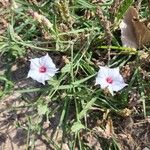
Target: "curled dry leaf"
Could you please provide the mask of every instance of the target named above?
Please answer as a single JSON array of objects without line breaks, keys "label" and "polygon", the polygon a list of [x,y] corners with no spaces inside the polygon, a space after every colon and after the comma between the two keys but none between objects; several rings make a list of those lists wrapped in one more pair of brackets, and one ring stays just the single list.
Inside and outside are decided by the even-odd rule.
[{"label": "curled dry leaf", "polygon": [[139,18],[138,12],[132,5],[125,14],[124,18],[120,25],[121,33],[121,38],[123,46],[133,48],[139,48],[143,46],[144,45],[148,45],[150,42],[150,31],[148,25],[149,25],[148,21],[142,22]]},{"label": "curled dry leaf", "polygon": [[94,133],[96,133],[99,137],[103,137],[104,138],[109,139],[115,134],[114,131],[113,123],[111,118],[108,118],[105,128],[106,129],[104,129],[100,127],[96,127],[93,129]]}]

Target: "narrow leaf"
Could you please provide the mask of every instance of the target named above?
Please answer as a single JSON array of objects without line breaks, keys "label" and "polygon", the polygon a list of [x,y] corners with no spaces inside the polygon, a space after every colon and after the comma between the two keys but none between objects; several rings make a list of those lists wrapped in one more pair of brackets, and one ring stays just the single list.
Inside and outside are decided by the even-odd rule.
[{"label": "narrow leaf", "polygon": [[116,16],[117,20],[118,21],[123,18],[124,15],[128,9],[132,4],[134,1],[135,0],[125,0],[121,3],[123,4],[121,5]]},{"label": "narrow leaf", "polygon": [[81,119],[86,115],[87,111],[91,109],[92,106],[97,99],[98,98],[92,98],[91,101],[90,100],[79,114],[78,113],[78,118]]}]

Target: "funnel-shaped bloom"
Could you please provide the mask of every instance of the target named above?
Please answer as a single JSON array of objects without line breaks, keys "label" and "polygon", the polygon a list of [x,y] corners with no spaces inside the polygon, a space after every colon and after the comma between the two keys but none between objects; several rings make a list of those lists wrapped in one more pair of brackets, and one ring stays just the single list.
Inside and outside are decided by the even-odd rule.
[{"label": "funnel-shaped bloom", "polygon": [[96,84],[100,84],[101,88],[103,89],[108,88],[109,92],[113,95],[113,91],[117,91],[116,92],[122,89],[127,85],[124,81],[123,78],[119,72],[119,68],[111,68],[113,69],[106,67],[100,67],[100,69],[96,78],[96,83],[94,84],[98,85]]},{"label": "funnel-shaped bloom", "polygon": [[47,54],[44,56],[39,58],[35,58],[30,60],[31,64],[30,62],[30,69],[28,73],[28,76],[26,77],[31,77],[32,79],[44,84],[45,84],[45,81],[48,80],[56,74],[58,70],[52,60],[48,54]]}]

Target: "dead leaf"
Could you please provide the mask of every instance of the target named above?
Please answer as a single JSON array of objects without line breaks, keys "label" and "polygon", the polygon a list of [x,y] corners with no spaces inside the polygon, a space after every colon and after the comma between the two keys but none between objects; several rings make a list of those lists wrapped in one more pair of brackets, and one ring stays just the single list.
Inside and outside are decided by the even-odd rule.
[{"label": "dead leaf", "polygon": [[107,135],[111,137],[114,133],[113,123],[111,118],[108,118],[105,131]]},{"label": "dead leaf", "polygon": [[142,22],[139,21],[141,20],[134,18],[133,17],[132,23],[133,21],[133,26],[135,31],[137,42],[138,40],[138,46],[141,47],[144,45],[146,45],[150,43],[150,31],[148,27]]},{"label": "dead leaf", "polygon": [[[0,6],[2,7],[6,7],[5,8],[9,6],[10,4],[9,0],[0,0]],[[3,6],[1,6],[1,5],[2,5]]]},{"label": "dead leaf", "polygon": [[8,24],[7,20],[6,20],[2,18],[0,20],[0,34],[2,34],[7,30]]},{"label": "dead leaf", "polygon": [[119,113],[121,116],[126,117],[130,116],[132,114],[132,110],[131,110],[127,108],[126,108],[119,112]]},{"label": "dead leaf", "polygon": [[93,136],[95,135],[90,132],[88,132],[88,133],[83,136],[83,137],[85,141],[85,143],[83,143],[91,149],[96,150],[102,150],[101,145],[99,141],[95,136]]},{"label": "dead leaf", "polygon": [[150,31],[148,25],[149,27],[149,22],[147,21],[140,21],[139,17],[138,12],[132,5],[125,14],[124,18],[120,25],[121,33],[121,38],[123,46],[133,48],[139,48],[143,46],[144,45],[148,45],[150,42]]},{"label": "dead leaf", "polygon": [[138,44],[136,38],[135,39],[135,34],[133,25],[132,21],[133,17],[136,17],[137,19],[138,15],[138,14],[136,10],[134,9],[136,8],[130,7],[127,12],[126,12],[123,20],[120,25],[121,33],[121,38],[123,46],[133,48],[138,48]]},{"label": "dead leaf", "polygon": [[103,138],[109,139],[114,135],[114,131],[112,119],[110,118],[108,118],[105,129],[104,129],[100,127],[96,127],[92,130],[100,137],[104,137]]}]

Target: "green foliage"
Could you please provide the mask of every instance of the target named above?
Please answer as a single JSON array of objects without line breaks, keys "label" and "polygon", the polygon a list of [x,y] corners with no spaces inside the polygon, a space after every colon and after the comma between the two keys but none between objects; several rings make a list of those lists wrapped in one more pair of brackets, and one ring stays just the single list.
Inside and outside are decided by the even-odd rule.
[{"label": "green foliage", "polygon": [[116,16],[117,20],[116,19],[117,23],[120,19],[122,19],[125,13],[129,7],[133,4],[134,0],[124,0],[121,5]]},{"label": "green foliage", "polygon": [[[56,1],[48,0],[41,0],[37,5],[33,2],[19,0],[15,0],[18,7],[8,10],[9,14],[8,18],[9,22],[8,27],[2,37],[0,34],[0,57],[7,57],[8,62],[5,62],[6,65],[4,75],[0,75],[0,98],[17,92],[22,95],[18,102],[22,102],[21,106],[12,106],[12,110],[16,111],[21,110],[31,110],[33,113],[26,114],[24,122],[16,122],[17,127],[23,128],[28,132],[27,143],[27,149],[30,149],[30,143],[33,143],[33,149],[36,135],[44,137],[44,140],[55,149],[60,150],[62,142],[66,140],[71,149],[79,148],[80,149],[88,149],[84,142],[83,137],[85,133],[93,133],[93,129],[97,124],[98,121],[106,122],[109,117],[113,119],[123,111],[124,109],[129,107],[129,100],[132,90],[136,89],[140,97],[143,112],[140,113],[146,117],[150,112],[150,107],[148,90],[150,82],[144,79],[139,69],[143,67],[139,57],[139,51],[134,49],[122,47],[119,40],[120,36],[113,34],[115,40],[109,48],[106,41],[108,37],[105,37],[106,31],[102,26],[103,19],[111,16],[110,8],[113,2],[112,0],[107,0],[103,3],[93,3],[89,0],[78,0],[64,1],[60,0]],[[30,58],[38,54],[42,55],[48,52],[53,55],[54,54],[53,58],[61,67],[56,76],[50,79],[44,87],[40,85],[37,87],[22,87],[11,80],[11,74],[7,73],[11,65],[17,63],[21,60],[26,61]],[[111,96],[106,90],[102,90],[99,86],[95,86],[95,78],[100,65],[108,65],[111,67],[122,67],[129,63],[133,63],[133,70],[131,69],[130,79],[127,79],[128,87],[119,92],[115,96]],[[118,24],[127,10],[134,2],[133,0],[124,0],[117,11],[114,22]],[[93,135],[102,146],[103,149],[113,149],[118,150],[118,145],[115,139],[109,140]],[[51,136],[46,133],[44,126],[48,122],[48,129],[52,129],[55,134],[59,129],[62,130],[61,144],[59,145]],[[42,21],[34,15],[29,13],[30,9],[48,19],[53,26],[49,29],[43,20]],[[39,95],[33,100],[32,96],[26,100],[23,94],[35,94],[39,93]],[[54,55],[59,53],[59,54],[67,59],[66,64],[64,64],[64,59],[57,60],[57,56]],[[101,8],[104,16],[97,16],[96,13],[97,8]],[[142,15],[146,16],[144,9],[142,7]],[[145,70],[149,73],[148,66]],[[149,49],[144,49],[145,51],[149,51]],[[110,33],[112,30],[110,27]]]},{"label": "green foliage", "polygon": [[48,108],[47,104],[39,104],[37,108],[38,114],[41,115],[39,116],[44,115],[48,112],[49,112],[49,108]]},{"label": "green foliage", "polygon": [[79,132],[81,129],[85,129],[85,127],[82,123],[81,125],[81,122],[75,122],[71,128],[71,131],[74,132]]},{"label": "green foliage", "polygon": [[0,84],[3,84],[3,88],[0,87],[0,98],[1,98],[6,95],[10,93],[11,92],[12,92],[13,87],[13,83],[10,81],[4,76],[0,76]]},{"label": "green foliage", "polygon": [[82,111],[78,114],[78,118],[81,119],[86,115],[87,111],[91,109],[92,105],[93,105],[97,98],[93,98],[86,104],[87,105],[83,107]]}]

